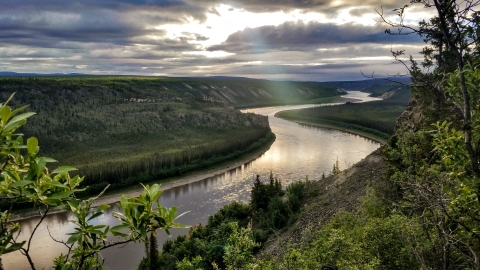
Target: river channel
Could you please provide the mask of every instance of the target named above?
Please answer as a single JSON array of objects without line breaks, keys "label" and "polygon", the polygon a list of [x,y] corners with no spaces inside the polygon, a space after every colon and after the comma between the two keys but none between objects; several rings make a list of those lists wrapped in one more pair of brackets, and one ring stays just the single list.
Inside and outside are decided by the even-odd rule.
[{"label": "river channel", "polygon": [[[248,201],[249,193],[256,175],[261,175],[262,181],[267,181],[270,172],[280,179],[284,186],[299,180],[303,180],[307,176],[311,179],[320,179],[323,173],[328,174],[332,169],[334,163],[338,159],[341,170],[347,168],[362,159],[380,146],[378,142],[356,135],[332,129],[328,129],[299,124],[274,117],[275,113],[279,111],[310,107],[319,105],[300,105],[296,106],[284,106],[250,109],[245,111],[268,115],[271,128],[276,136],[276,140],[268,151],[254,160],[221,174],[195,182],[175,187],[165,190],[161,198],[162,205],[167,206],[180,205],[180,212],[190,211],[178,220],[182,223],[194,226],[198,223],[205,224],[209,216],[213,214],[224,205],[233,201]],[[50,269],[54,258],[66,250],[64,246],[51,240],[49,233],[58,240],[67,240],[66,234],[73,231],[74,225],[67,220],[74,218],[68,212],[48,215],[36,233],[31,247],[36,269]],[[116,246],[106,250],[101,254],[105,259],[105,269],[117,270],[130,269],[135,269],[144,255],[144,245],[140,243],[130,243],[125,246]],[[12,270],[30,269],[26,257],[15,252],[1,256],[5,270]],[[20,238],[30,235],[39,219],[34,217],[21,221],[23,233]],[[111,209],[107,212],[93,221],[93,223],[116,225],[118,221],[111,215]],[[365,102],[375,100],[364,93],[351,91],[344,97],[360,99]],[[160,248],[165,240],[170,238],[160,231],[158,238]],[[186,234],[188,230],[172,230],[173,237],[180,234]]]}]

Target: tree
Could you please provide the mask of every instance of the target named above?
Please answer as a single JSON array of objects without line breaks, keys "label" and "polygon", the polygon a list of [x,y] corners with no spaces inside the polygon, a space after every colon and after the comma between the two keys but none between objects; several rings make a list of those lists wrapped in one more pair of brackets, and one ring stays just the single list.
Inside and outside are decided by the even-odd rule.
[{"label": "tree", "polygon": [[[386,33],[404,35],[417,34],[423,37],[428,46],[421,52],[424,56],[423,67],[428,69],[434,67],[432,74],[423,73],[410,55],[411,67],[408,68],[415,86],[426,85],[432,86],[438,93],[450,95],[445,91],[443,79],[451,72],[458,71],[458,82],[461,98],[452,100],[461,112],[463,117],[462,129],[464,133],[464,143],[470,160],[471,172],[476,178],[480,177],[479,148],[473,141],[471,118],[473,114],[472,110],[473,102],[471,98],[471,85],[467,84],[464,72],[465,67],[479,56],[480,15],[475,9],[479,6],[480,2],[476,0],[457,1],[453,0],[411,0],[409,5],[394,10],[400,18],[398,22],[391,21],[384,16],[383,11],[379,13],[381,20],[399,31],[392,33],[391,29],[386,29]],[[406,9],[417,4],[435,10],[436,15],[427,21],[422,20],[417,28],[407,25],[404,21]],[[395,58],[403,63],[399,58],[405,51],[392,52]],[[436,83],[432,83],[431,78],[433,73]],[[480,193],[480,184],[476,187],[477,193]],[[453,62],[455,65],[449,64]]]},{"label": "tree", "polygon": [[[21,113],[27,106],[13,110],[7,105],[13,95],[4,103],[0,104],[0,197],[11,202],[9,209],[2,209],[0,216],[0,255],[12,252],[20,252],[26,256],[32,270],[36,269],[33,259],[30,254],[31,239],[51,209],[61,209],[72,212],[76,218],[73,222],[76,226],[75,230],[70,233],[67,241],[57,241],[68,247],[68,252],[59,256],[54,262],[56,269],[102,269],[102,262],[98,257],[100,251],[107,248],[132,241],[141,241],[146,242],[148,233],[154,233],[158,230],[165,230],[168,235],[170,228],[184,228],[188,227],[175,222],[180,215],[176,216],[177,207],[166,208],[160,205],[159,198],[162,193],[158,184],[144,186],[144,192],[138,197],[122,196],[119,205],[120,211],[114,211],[114,216],[120,220],[120,225],[111,228],[106,225],[90,225],[90,221],[103,214],[110,205],[91,206],[95,199],[102,195],[106,188],[98,196],[84,200],[75,197],[75,193],[85,189],[79,188],[84,178],[77,175],[72,177],[69,173],[77,169],[67,166],[62,166],[50,172],[47,164],[55,162],[53,159],[39,156],[39,149],[38,140],[34,137],[28,138],[25,145],[22,135],[16,131],[25,124],[28,118],[35,114],[31,112]],[[30,203],[39,212],[41,217],[27,241],[17,242],[15,235],[20,231],[20,225],[9,221],[12,209],[17,203]],[[120,241],[110,241],[106,238],[110,235],[121,237]]]},{"label": "tree", "polygon": [[[387,152],[394,166],[390,175],[395,185],[402,193],[395,204],[397,209],[408,215],[416,215],[427,233],[437,232],[439,241],[432,252],[441,263],[433,267],[447,269],[453,267],[471,267],[480,268],[480,200],[480,123],[479,119],[480,105],[479,33],[479,15],[477,10],[480,1],[430,0],[412,0],[409,5],[394,10],[400,18],[397,22],[387,20],[383,13],[379,13],[382,20],[391,26],[397,28],[398,32],[386,31],[391,34],[420,34],[428,45],[421,52],[424,56],[423,69],[410,57],[411,64],[409,70],[417,97],[421,97],[421,91],[432,90],[439,97],[444,97],[448,103],[453,104],[461,116],[459,120],[446,121],[445,114],[443,119],[428,119],[429,124],[435,123],[434,130],[425,130],[404,132],[392,140]],[[422,20],[417,28],[404,23],[405,11],[413,5],[421,5],[434,11],[435,15],[427,21]],[[392,52],[395,58],[403,63],[400,58],[404,51]]]}]

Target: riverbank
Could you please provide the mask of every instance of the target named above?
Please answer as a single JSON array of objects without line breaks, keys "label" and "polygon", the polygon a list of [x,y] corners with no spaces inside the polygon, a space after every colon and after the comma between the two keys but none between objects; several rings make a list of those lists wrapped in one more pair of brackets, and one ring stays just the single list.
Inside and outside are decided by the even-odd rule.
[{"label": "riverbank", "polygon": [[[271,140],[267,141],[264,145],[248,153],[246,153],[232,160],[225,161],[207,168],[197,170],[186,173],[181,176],[170,177],[163,179],[160,181],[154,181],[144,184],[152,184],[157,183],[161,184],[161,189],[166,190],[191,183],[222,174],[230,170],[235,169],[262,156],[267,151],[268,151],[275,140],[275,135]],[[94,207],[104,204],[113,204],[120,201],[121,195],[124,195],[136,197],[145,189],[139,184],[122,189],[119,189],[109,192],[108,191],[95,201],[92,205]],[[21,220],[39,216],[38,212],[28,209],[16,211],[10,220],[10,221],[15,222]],[[64,210],[50,210],[48,215],[64,212]]]},{"label": "riverbank", "polygon": [[275,117],[301,124],[312,126],[325,128],[338,130],[352,134],[358,135],[372,140],[384,145],[387,143],[387,140],[370,133],[360,131],[355,129],[351,129],[336,125],[331,124],[333,125],[319,123],[314,121],[310,121],[305,119],[296,119],[288,117],[283,117],[278,114],[280,113],[276,113]]},{"label": "riverbank", "polygon": [[[310,121],[306,119],[293,118],[280,116],[279,114],[286,111],[282,111],[275,114],[275,117],[290,121],[301,124],[312,126],[325,128],[334,129],[364,137],[371,140],[375,141],[383,145],[388,141],[383,138],[367,132],[363,132],[359,130],[355,129],[348,128],[336,125],[332,125],[319,123],[312,120]],[[357,102],[362,100],[360,99],[348,98],[341,96],[334,99],[332,103],[336,103]]]},{"label": "riverbank", "polygon": [[[185,185],[222,174],[230,170],[235,169],[262,156],[267,151],[268,151],[275,140],[275,135],[272,140],[268,141],[265,145],[251,152],[244,154],[233,160],[225,161],[208,168],[198,170],[189,172],[182,176],[170,177],[157,182],[152,182],[148,184],[158,183],[161,184],[161,189],[166,190]],[[95,201],[92,205],[97,206],[103,204],[110,204],[118,202],[120,199],[120,195],[134,196],[135,197],[143,192],[143,188],[139,185],[136,187],[127,189],[117,190],[111,194],[107,193]]]}]

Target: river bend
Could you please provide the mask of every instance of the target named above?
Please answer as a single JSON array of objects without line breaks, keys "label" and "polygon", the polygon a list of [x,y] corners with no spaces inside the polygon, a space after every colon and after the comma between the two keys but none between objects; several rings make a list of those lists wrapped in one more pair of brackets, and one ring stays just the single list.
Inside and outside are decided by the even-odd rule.
[{"label": "river bend", "polygon": [[[263,181],[267,181],[270,172],[280,179],[284,186],[299,180],[303,180],[307,176],[311,179],[319,179],[323,173],[328,174],[332,169],[334,163],[338,158],[340,169],[348,168],[378,148],[380,144],[364,137],[332,129],[320,128],[296,123],[277,118],[272,115],[279,111],[310,107],[319,105],[300,105],[296,106],[284,106],[250,109],[244,111],[268,115],[271,128],[276,136],[276,140],[268,151],[256,159],[224,173],[195,182],[165,190],[161,198],[162,205],[167,206],[177,205],[181,207],[179,212],[190,211],[178,221],[184,224],[194,225],[198,223],[205,224],[209,216],[213,214],[224,205],[233,201],[247,201],[255,177],[258,173]],[[65,251],[63,246],[52,241],[49,235],[48,229],[52,236],[60,240],[67,240],[66,233],[73,231],[73,224],[67,221],[74,217],[68,213],[60,213],[47,216],[43,224],[36,233],[32,245],[34,259],[37,269],[50,268],[54,257]],[[135,269],[144,255],[144,245],[131,243],[122,247],[113,247],[101,253],[105,259],[105,269],[117,270],[126,269]],[[2,256],[4,267],[8,270],[30,269],[26,258],[16,252]],[[34,217],[21,221],[24,235],[30,235],[38,219]],[[94,220],[94,223],[117,225],[117,220],[113,218],[110,211]],[[362,92],[350,92],[345,97],[359,99],[363,101],[377,100]],[[164,232],[160,232],[158,238],[160,248],[167,237]],[[173,235],[185,234],[189,230],[173,230]]]}]

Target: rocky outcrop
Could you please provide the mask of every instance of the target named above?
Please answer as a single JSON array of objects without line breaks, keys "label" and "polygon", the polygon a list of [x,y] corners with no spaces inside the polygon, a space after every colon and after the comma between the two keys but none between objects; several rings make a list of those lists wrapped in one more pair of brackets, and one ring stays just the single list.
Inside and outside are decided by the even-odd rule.
[{"label": "rocky outcrop", "polygon": [[300,243],[301,241],[309,238],[310,228],[318,228],[331,219],[334,214],[342,210],[353,211],[359,206],[361,198],[366,194],[366,190],[370,183],[374,183],[382,180],[384,176],[386,167],[385,162],[381,154],[382,148],[380,148],[350,168],[343,171],[336,175],[330,176],[322,180],[314,182],[309,192],[314,192],[319,194],[305,204],[302,217],[291,227],[285,232],[267,241],[264,248],[259,256],[260,257],[270,254],[276,255],[284,253],[287,247],[287,243],[295,245]]}]

